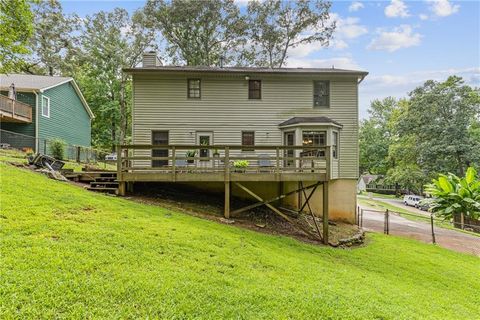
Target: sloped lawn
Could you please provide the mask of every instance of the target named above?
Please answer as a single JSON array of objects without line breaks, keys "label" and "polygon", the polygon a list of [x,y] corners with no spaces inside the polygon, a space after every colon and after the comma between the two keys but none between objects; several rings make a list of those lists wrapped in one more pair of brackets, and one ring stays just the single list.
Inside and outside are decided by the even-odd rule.
[{"label": "sloped lawn", "polygon": [[158,207],[140,204],[123,199],[89,192],[69,184],[51,180],[41,175],[0,163],[1,187],[0,242],[0,318],[38,319],[43,318],[121,318],[288,319],[478,319],[480,315],[480,259],[409,240],[369,233],[367,246],[350,250],[336,249],[305,244],[289,238],[262,234],[189,216]]}]

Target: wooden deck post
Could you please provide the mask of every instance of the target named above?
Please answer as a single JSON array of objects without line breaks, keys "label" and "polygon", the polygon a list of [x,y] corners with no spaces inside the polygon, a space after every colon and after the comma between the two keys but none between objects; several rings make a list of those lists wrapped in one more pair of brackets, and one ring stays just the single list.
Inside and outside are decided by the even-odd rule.
[{"label": "wooden deck post", "polygon": [[328,245],[328,237],[329,227],[328,222],[329,210],[329,206],[328,185],[328,181],[323,182],[323,213],[322,217],[323,227],[323,243],[327,245]]},{"label": "wooden deck post", "polygon": [[121,180],[123,180],[122,175],[122,148],[118,144],[116,148],[117,160],[117,171],[118,191],[118,195],[123,196],[125,196],[126,192],[126,182]]},{"label": "wooden deck post", "polygon": [[224,217],[228,219],[229,217],[230,219],[230,193],[231,189],[230,180],[230,162],[229,147],[227,146],[224,151],[225,152],[224,165],[224,179],[225,189],[224,194],[225,192],[224,205]]},{"label": "wooden deck post", "polygon": [[224,217],[228,219],[230,218],[230,181],[225,181],[225,197],[224,202],[225,200],[224,207]]}]

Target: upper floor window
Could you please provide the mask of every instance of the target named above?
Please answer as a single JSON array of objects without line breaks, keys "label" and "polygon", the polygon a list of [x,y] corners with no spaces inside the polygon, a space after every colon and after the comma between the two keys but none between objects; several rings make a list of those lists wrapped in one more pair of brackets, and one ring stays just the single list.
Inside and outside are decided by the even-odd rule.
[{"label": "upper floor window", "polygon": [[196,99],[200,99],[201,97],[201,80],[199,79],[188,79],[188,98]]},{"label": "upper floor window", "polygon": [[334,159],[338,159],[338,132],[334,131],[332,133],[332,151],[333,157]]},{"label": "upper floor window", "polygon": [[329,81],[314,81],[314,88],[313,93],[314,107],[329,107],[330,102],[329,87]]},{"label": "upper floor window", "polygon": [[261,99],[261,80],[249,80],[248,95],[249,99]]},{"label": "upper floor window", "polygon": [[[255,142],[254,143],[255,137],[254,131],[242,131],[242,146],[254,146]],[[249,151],[253,150],[253,148],[242,148],[242,151]]]},{"label": "upper floor window", "polygon": [[43,96],[42,99],[42,109],[41,107],[42,112],[42,116],[49,118],[50,116],[50,98]]}]

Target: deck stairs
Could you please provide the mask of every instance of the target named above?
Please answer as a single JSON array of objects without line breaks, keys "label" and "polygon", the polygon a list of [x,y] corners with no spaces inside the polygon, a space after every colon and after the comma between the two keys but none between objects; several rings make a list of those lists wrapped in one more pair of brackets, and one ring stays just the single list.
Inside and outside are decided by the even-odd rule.
[{"label": "deck stairs", "polygon": [[109,193],[116,193],[118,189],[117,173],[112,171],[82,171],[80,172],[63,172],[63,175],[68,179],[77,182],[83,183],[87,183],[85,189],[92,191],[102,192]]}]

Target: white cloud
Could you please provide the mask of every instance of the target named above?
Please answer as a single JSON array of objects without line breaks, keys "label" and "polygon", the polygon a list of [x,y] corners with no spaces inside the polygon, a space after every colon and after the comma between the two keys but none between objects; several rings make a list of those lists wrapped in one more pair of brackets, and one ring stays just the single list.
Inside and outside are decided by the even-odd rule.
[{"label": "white cloud", "polygon": [[339,38],[352,39],[356,38],[367,33],[368,33],[368,29],[363,25],[359,24],[360,19],[353,17],[348,17],[344,19],[337,15],[336,24],[337,28],[336,33]]},{"label": "white cloud", "polygon": [[398,17],[405,18],[410,16],[409,12],[408,14],[408,9],[404,2],[401,0],[392,0],[390,4],[385,8],[384,12],[387,17]]},{"label": "white cloud", "polygon": [[421,20],[428,20],[429,16],[428,18],[428,15],[424,14],[420,14],[419,17]]},{"label": "white cloud", "polygon": [[348,9],[350,12],[354,12],[359,10],[360,9],[364,8],[364,4],[360,2],[356,1],[354,2],[352,2]]},{"label": "white cloud", "polygon": [[306,68],[330,68],[333,66],[339,69],[351,69],[360,70],[361,68],[352,58],[348,57],[334,57],[336,58],[320,59],[305,59],[291,58],[287,60],[287,67],[297,68],[301,67]]},{"label": "white cloud", "polygon": [[[333,37],[329,42],[329,48],[336,50],[342,50],[348,48],[347,40],[351,40],[367,33],[368,33],[368,29],[363,25],[360,24],[360,19],[353,17],[342,18],[337,13],[330,13],[330,20],[328,24],[336,22],[336,28],[334,32]],[[302,44],[290,50],[290,56],[294,58],[302,58],[311,54],[324,48],[320,43],[316,42],[314,43]],[[313,33],[313,29],[302,35],[304,36]]]},{"label": "white cloud", "polygon": [[452,5],[448,0],[428,0],[431,4],[430,9],[436,16],[441,17],[445,17],[453,14],[459,11],[460,6],[456,4]]},{"label": "white cloud", "polygon": [[372,74],[366,77],[365,81],[361,84],[359,101],[360,107],[360,117],[364,118],[368,116],[367,110],[372,100],[377,99],[382,99],[386,97],[391,96],[398,98],[407,97],[408,93],[418,86],[422,85],[426,80],[444,81],[451,75],[461,76],[464,80],[466,84],[473,86],[478,86],[480,75],[480,67],[472,67],[470,68],[456,68],[433,70],[426,70],[402,74],[388,74],[378,75]]},{"label": "white cloud", "polygon": [[422,35],[418,33],[413,33],[412,27],[408,25],[402,25],[395,28],[391,31],[379,30],[377,31],[378,37],[374,38],[371,42],[367,47],[368,49],[373,50],[385,50],[391,52],[395,51],[402,48],[406,48],[414,46],[418,46],[421,42]]},{"label": "white cloud", "polygon": [[351,40],[361,36],[368,33],[368,28],[360,23],[360,19],[355,17],[349,17],[343,18],[335,13],[331,13],[330,18],[331,22],[336,22],[336,28],[333,35],[333,39],[330,40],[330,47],[337,50],[348,48],[348,44],[347,40]]}]

